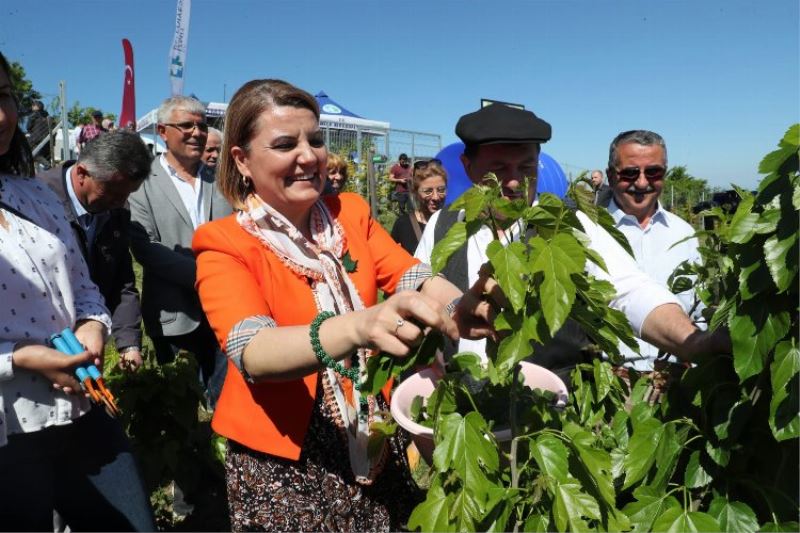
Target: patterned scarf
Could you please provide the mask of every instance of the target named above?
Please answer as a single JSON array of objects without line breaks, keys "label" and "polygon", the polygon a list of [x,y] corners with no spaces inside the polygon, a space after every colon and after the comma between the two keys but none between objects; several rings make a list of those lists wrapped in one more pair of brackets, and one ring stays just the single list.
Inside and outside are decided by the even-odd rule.
[{"label": "patterned scarf", "polygon": [[[364,309],[364,304],[341,262],[347,249],[347,242],[343,229],[320,198],[312,207],[309,225],[313,242],[306,239],[298,229],[282,215],[252,192],[245,200],[245,207],[237,216],[238,223],[281,260],[287,268],[311,280],[311,286],[318,312],[331,311],[338,315]],[[386,444],[370,457],[368,453],[370,427],[373,423],[382,421],[375,398],[371,396],[367,398],[367,405],[361,406],[359,400],[360,395],[348,378],[339,375],[329,367],[320,371],[325,395],[323,400],[331,409],[338,426],[343,430],[347,437],[351,467],[357,483],[370,485],[381,471],[388,452]],[[366,377],[366,365],[367,349],[358,349],[356,355],[359,365],[359,379],[363,383]],[[350,362],[343,360],[342,364],[347,368]]]}]

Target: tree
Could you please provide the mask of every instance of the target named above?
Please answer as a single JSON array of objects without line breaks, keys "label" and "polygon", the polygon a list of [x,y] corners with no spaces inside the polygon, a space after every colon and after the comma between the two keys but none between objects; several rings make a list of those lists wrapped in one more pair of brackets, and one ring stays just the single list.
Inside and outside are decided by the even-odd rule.
[{"label": "tree", "polygon": [[33,83],[27,77],[24,67],[19,62],[11,62],[9,75],[13,93],[19,103],[20,114],[24,116],[30,113],[31,109],[32,101],[41,99],[42,95],[38,91],[33,88]]},{"label": "tree", "polygon": [[712,191],[709,187],[706,180],[694,177],[689,173],[684,165],[671,167],[666,174],[661,202],[667,209],[687,220],[692,221],[692,208],[706,197],[710,197]]}]

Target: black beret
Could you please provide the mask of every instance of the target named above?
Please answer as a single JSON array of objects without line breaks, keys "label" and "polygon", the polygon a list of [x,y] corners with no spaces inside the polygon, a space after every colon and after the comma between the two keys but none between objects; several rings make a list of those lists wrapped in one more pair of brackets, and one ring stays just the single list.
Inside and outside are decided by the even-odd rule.
[{"label": "black beret", "polygon": [[550,124],[539,118],[532,112],[496,103],[469,114],[462,116],[457,123],[455,130],[456,135],[467,145],[500,144],[545,143],[551,138],[551,128]]}]

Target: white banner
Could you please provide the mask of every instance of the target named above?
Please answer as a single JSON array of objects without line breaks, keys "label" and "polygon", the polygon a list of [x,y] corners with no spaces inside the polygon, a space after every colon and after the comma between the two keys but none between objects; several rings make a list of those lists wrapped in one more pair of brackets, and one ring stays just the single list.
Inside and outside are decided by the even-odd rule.
[{"label": "white banner", "polygon": [[186,55],[188,43],[188,34],[191,4],[191,0],[178,0],[175,27],[175,31],[170,56],[170,70],[171,92],[172,96],[181,95],[183,91],[184,76]]}]

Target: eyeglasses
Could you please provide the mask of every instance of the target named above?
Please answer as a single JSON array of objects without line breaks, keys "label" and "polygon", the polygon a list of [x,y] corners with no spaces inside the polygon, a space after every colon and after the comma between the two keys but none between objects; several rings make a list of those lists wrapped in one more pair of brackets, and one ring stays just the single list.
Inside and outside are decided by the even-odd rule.
[{"label": "eyeglasses", "polygon": [[173,123],[162,123],[166,126],[170,126],[174,127],[180,131],[185,134],[191,134],[195,128],[202,132],[207,132],[209,128],[209,124],[205,122],[183,121],[185,122]]},{"label": "eyeglasses", "polygon": [[414,170],[418,170],[426,168],[430,164],[435,164],[441,166],[442,164],[441,160],[436,158],[429,159],[431,160],[416,161],[413,166]]},{"label": "eyeglasses", "polygon": [[424,188],[419,190],[420,195],[424,198],[428,198],[432,196],[435,191],[439,196],[444,197],[446,194],[446,190],[447,190],[445,186],[440,186],[435,188]]},{"label": "eyeglasses", "polygon": [[646,179],[650,181],[656,181],[662,179],[665,175],[666,171],[666,167],[659,165],[650,165],[643,168],[639,167],[628,167],[621,169],[615,169],[617,176],[621,179],[627,181],[636,181],[643,171]]}]

